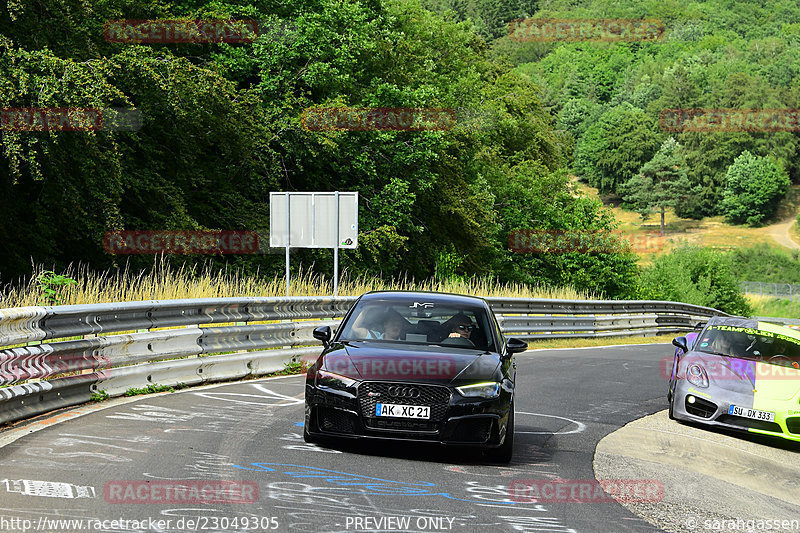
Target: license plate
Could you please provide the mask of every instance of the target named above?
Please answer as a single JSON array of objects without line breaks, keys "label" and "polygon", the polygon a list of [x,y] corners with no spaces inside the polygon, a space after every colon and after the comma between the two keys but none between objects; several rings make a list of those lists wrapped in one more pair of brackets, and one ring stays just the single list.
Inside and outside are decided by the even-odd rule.
[{"label": "license plate", "polygon": [[391,404],[377,403],[376,405],[375,416],[380,417],[412,418],[423,419],[430,419],[430,406],[418,406]]},{"label": "license plate", "polygon": [[731,405],[729,408],[729,414],[748,418],[758,420],[774,422],[775,418],[775,413]]}]

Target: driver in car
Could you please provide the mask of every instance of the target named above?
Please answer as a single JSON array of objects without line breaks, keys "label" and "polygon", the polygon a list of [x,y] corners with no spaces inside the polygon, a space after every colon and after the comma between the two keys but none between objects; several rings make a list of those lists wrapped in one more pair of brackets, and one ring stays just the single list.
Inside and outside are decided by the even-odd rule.
[{"label": "driver in car", "polygon": [[716,338],[711,343],[710,349],[717,353],[731,356],[734,349],[734,340],[731,335],[724,332],[717,332]]},{"label": "driver in car", "polygon": [[454,322],[450,333],[447,337],[452,338],[458,338],[456,337],[464,338],[469,340],[472,332],[474,328],[469,317],[463,314],[459,314],[450,319]]}]

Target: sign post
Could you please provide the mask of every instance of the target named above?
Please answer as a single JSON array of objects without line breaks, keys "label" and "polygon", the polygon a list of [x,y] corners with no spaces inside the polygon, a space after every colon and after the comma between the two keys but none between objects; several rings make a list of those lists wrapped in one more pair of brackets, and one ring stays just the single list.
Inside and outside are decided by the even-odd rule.
[{"label": "sign post", "polygon": [[290,286],[290,248],[334,248],[334,275],[333,288],[334,296],[338,295],[338,270],[339,248],[352,249],[357,248],[358,226],[358,192],[270,192],[270,247],[284,247],[286,251],[286,289],[288,297]]},{"label": "sign post", "polygon": [[338,267],[339,245],[339,231],[340,211],[339,192],[335,190],[335,205],[334,226],[335,230],[334,247],[334,277],[333,281],[334,285],[333,294],[334,297],[338,296]]},{"label": "sign post", "polygon": [[290,291],[290,248],[291,232],[290,228],[291,224],[290,213],[290,197],[287,193],[286,198],[286,203],[285,207],[286,211],[286,229],[287,227],[286,235],[285,258],[285,267],[286,289],[286,295],[288,298]]}]

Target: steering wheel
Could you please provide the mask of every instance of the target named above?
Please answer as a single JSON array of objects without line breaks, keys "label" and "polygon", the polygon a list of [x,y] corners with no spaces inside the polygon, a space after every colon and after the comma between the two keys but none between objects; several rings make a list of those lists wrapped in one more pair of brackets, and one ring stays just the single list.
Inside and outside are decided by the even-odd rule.
[{"label": "steering wheel", "polygon": [[785,361],[790,364],[794,361],[786,355],[779,354],[773,356],[768,359],[768,362],[781,361]]},{"label": "steering wheel", "polygon": [[470,347],[475,347],[475,344],[469,339],[459,336],[457,337],[448,337],[441,341],[441,345],[448,345]]}]

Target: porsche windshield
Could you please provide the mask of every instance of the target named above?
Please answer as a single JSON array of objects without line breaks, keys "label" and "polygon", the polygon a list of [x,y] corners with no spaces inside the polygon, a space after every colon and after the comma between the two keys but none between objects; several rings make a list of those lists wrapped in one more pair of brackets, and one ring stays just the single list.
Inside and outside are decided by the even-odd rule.
[{"label": "porsche windshield", "polygon": [[717,325],[708,327],[696,341],[695,350],[710,353],[795,367],[800,366],[800,340],[790,336],[752,328]]},{"label": "porsche windshield", "polygon": [[387,300],[371,299],[359,304],[342,327],[339,341],[368,341],[419,344],[430,344],[495,351],[490,318],[483,307],[477,306],[467,306],[433,302],[404,301],[395,299]]}]

